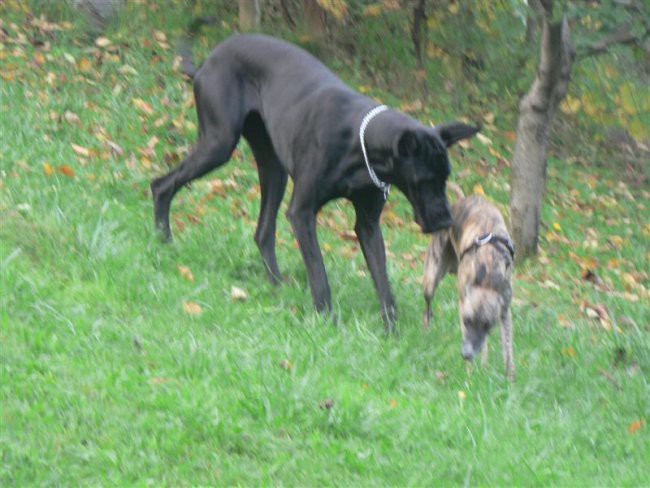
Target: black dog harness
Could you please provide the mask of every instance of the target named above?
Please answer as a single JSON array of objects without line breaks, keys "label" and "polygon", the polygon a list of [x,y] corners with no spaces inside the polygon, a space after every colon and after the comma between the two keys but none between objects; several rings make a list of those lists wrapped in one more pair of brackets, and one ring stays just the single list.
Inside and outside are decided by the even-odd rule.
[{"label": "black dog harness", "polygon": [[[476,237],[473,243],[462,252],[459,258],[459,263],[468,252],[469,252],[477,249],[489,243],[495,246],[500,252],[514,261],[515,251],[514,245],[510,239],[495,235],[494,236],[491,232],[486,234]],[[503,251],[503,249],[498,244],[503,245],[507,250],[509,254],[507,256]]]}]

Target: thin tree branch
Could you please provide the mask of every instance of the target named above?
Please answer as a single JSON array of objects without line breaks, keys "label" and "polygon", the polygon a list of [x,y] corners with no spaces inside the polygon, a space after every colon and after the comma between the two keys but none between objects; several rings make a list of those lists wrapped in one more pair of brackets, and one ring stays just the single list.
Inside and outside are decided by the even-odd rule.
[{"label": "thin tree branch", "polygon": [[586,57],[593,56],[605,53],[614,45],[639,45],[650,35],[650,31],[646,29],[646,31],[640,36],[635,36],[630,29],[631,28],[630,23],[625,23],[620,26],[614,32],[600,40],[588,45],[578,47],[577,59],[582,59]]}]

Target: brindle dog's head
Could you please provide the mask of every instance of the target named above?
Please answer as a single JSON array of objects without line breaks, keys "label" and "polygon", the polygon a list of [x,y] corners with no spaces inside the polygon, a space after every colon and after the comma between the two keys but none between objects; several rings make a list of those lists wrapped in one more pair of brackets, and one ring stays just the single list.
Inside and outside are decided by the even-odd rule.
[{"label": "brindle dog's head", "polygon": [[461,352],[464,359],[471,361],[481,350],[491,329],[499,322],[502,308],[502,298],[500,294],[493,289],[476,286],[470,286],[460,304],[461,309],[463,340]]},{"label": "brindle dog's head", "polygon": [[476,134],[480,128],[457,122],[453,122],[431,128],[407,129],[396,136],[393,146],[395,184],[406,196],[413,207],[416,221],[424,233],[431,233],[451,226],[452,218],[445,190],[446,182],[451,170],[447,151],[453,144]]}]

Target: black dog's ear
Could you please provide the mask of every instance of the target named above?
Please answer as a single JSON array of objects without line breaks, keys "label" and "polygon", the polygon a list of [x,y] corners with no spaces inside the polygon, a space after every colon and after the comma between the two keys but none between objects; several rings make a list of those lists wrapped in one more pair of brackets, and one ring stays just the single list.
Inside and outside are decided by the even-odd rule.
[{"label": "black dog's ear", "polygon": [[394,155],[398,158],[406,158],[414,156],[420,151],[420,145],[417,134],[413,131],[409,130],[404,130],[396,137],[393,146]]},{"label": "black dog's ear", "polygon": [[461,140],[469,138],[473,136],[480,131],[480,127],[466,124],[459,122],[451,122],[439,125],[435,127],[442,140],[447,148],[451,147],[452,145]]}]

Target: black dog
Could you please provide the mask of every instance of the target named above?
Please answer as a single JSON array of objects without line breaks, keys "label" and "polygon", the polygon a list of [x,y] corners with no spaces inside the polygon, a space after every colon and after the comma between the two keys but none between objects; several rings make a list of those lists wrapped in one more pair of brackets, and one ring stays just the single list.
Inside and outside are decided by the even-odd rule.
[{"label": "black dog", "polygon": [[[331,293],[316,234],[316,216],[321,207],[333,199],[345,197],[353,203],[356,214],[355,230],[378,293],[386,326],[390,328],[396,317],[395,306],[386,271],[384,243],[379,225],[380,215],[385,202],[386,183],[396,185],[412,204],[416,220],[424,232],[430,233],[450,226],[452,221],[445,190],[446,180],[450,172],[447,150],[454,143],[475,134],[479,129],[460,123],[448,123],[432,129],[397,111],[377,109],[377,102],[353,91],[316,59],[300,48],[268,36],[244,35],[230,38],[215,48],[194,77],[194,93],[199,122],[199,139],[197,147],[176,169],[152,182],[156,226],[166,239],[171,239],[169,216],[171,201],[180,187],[227,162],[242,135],[248,141],[257,163],[261,189],[261,207],[255,238],[272,282],[277,283],[280,277],[275,250],[276,217],[290,174],[295,184],[287,215],[291,223],[303,257],[315,306],[318,311],[331,311]],[[360,140],[361,122],[367,129]],[[363,159],[366,150],[370,163]]]}]

